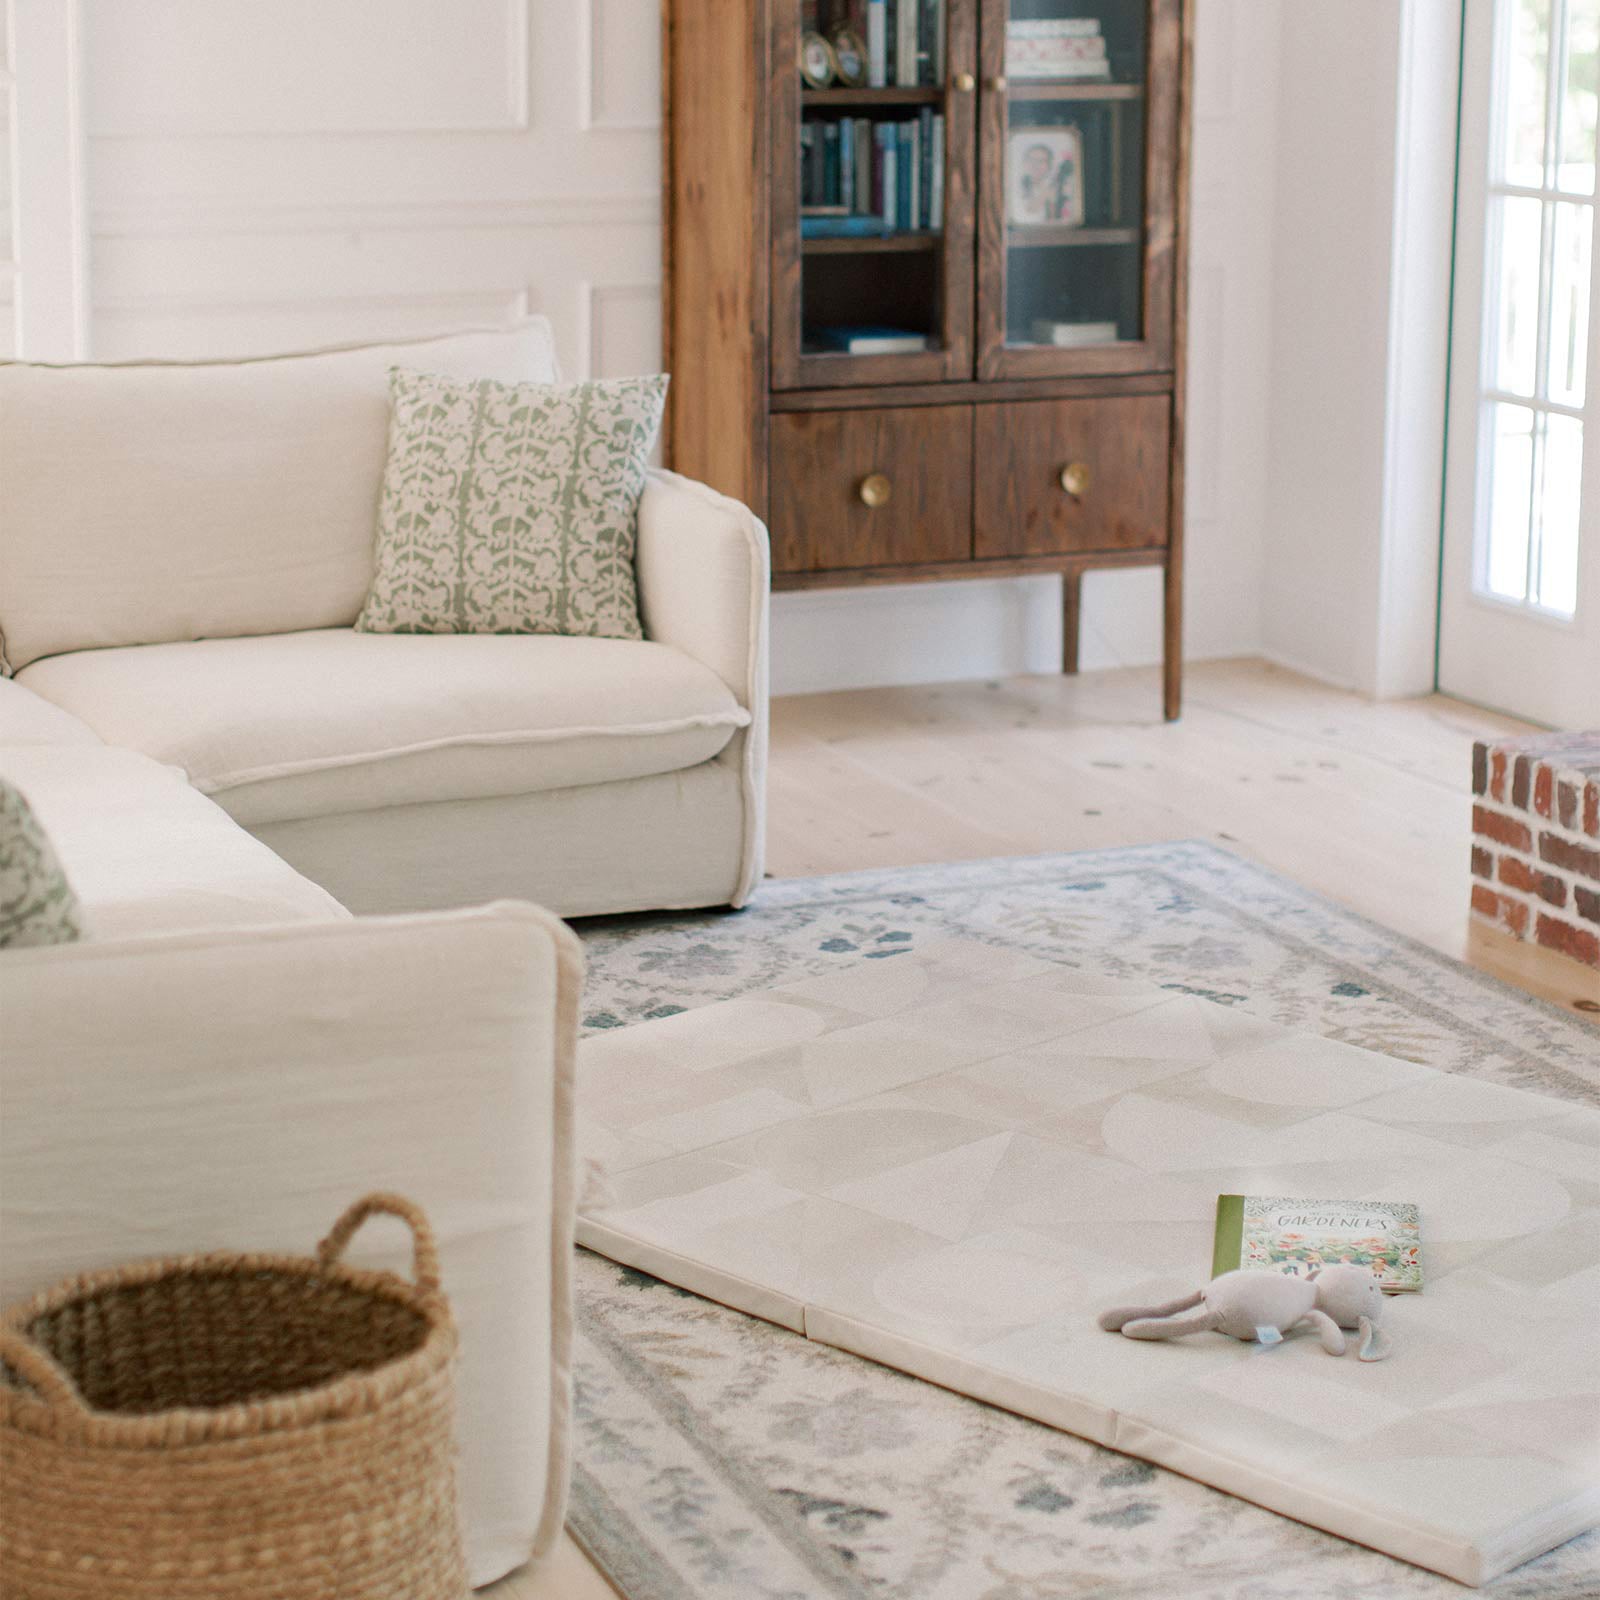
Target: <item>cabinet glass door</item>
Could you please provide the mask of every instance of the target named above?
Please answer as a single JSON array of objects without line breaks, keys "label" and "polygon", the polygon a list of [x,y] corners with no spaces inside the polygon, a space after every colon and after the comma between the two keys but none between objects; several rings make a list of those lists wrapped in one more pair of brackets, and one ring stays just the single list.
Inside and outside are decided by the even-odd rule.
[{"label": "cabinet glass door", "polygon": [[977,0],[777,0],[773,41],[773,382],[778,389],[931,381],[972,375],[973,171]]},{"label": "cabinet glass door", "polygon": [[1177,0],[985,0],[981,46],[981,237],[979,271],[979,375],[986,378],[1160,370],[1171,365],[1180,32]]}]

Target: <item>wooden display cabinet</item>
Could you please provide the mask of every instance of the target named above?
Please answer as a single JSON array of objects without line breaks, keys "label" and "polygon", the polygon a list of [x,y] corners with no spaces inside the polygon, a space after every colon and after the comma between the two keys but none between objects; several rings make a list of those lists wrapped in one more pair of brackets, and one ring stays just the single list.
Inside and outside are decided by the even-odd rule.
[{"label": "wooden display cabinet", "polygon": [[667,446],[670,465],[750,504],[770,527],[777,590],[1060,571],[1064,580],[1064,669],[1076,671],[1080,579],[1094,568],[1158,566],[1164,570],[1164,713],[1175,719],[1180,705],[1184,342],[1191,0],[665,0],[665,336],[671,373]]}]

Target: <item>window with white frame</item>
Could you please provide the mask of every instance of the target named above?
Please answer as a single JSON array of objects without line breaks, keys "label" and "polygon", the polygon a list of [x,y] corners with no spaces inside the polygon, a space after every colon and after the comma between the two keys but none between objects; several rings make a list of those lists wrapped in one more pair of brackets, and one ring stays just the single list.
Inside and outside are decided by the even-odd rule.
[{"label": "window with white frame", "polygon": [[1578,581],[1579,509],[1584,444],[1596,154],[1597,101],[1600,97],[1600,0],[1497,0],[1488,192],[1475,587],[1480,594],[1532,610],[1569,618],[1575,610]]}]

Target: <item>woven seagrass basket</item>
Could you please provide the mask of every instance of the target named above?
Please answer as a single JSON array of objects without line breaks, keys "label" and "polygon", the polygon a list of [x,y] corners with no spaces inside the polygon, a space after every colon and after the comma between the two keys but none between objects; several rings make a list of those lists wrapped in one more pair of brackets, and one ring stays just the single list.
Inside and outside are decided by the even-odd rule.
[{"label": "woven seagrass basket", "polygon": [[[350,1207],[319,1246],[316,1257],[217,1253],[141,1263],[68,1281],[0,1317],[0,1592],[9,1600],[461,1600],[467,1593],[455,1494],[451,1370],[457,1335],[441,1288],[434,1236],[419,1209],[397,1196],[373,1193]],[[339,1258],[354,1231],[375,1211],[396,1214],[413,1229],[415,1281],[343,1265]]]}]

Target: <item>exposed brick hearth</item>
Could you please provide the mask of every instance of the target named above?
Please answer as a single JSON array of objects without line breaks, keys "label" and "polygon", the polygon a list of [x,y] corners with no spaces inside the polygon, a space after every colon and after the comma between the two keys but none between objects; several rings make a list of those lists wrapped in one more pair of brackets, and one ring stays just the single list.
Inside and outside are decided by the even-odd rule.
[{"label": "exposed brick hearth", "polygon": [[1477,918],[1600,970],[1600,732],[1537,736],[1510,744],[1475,743],[1473,753],[1472,912]]}]

